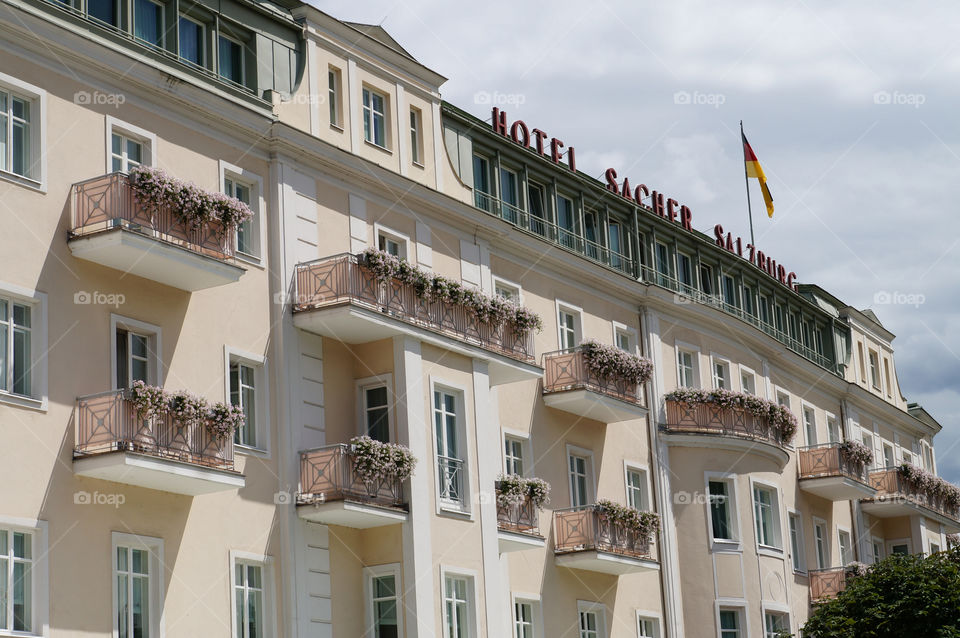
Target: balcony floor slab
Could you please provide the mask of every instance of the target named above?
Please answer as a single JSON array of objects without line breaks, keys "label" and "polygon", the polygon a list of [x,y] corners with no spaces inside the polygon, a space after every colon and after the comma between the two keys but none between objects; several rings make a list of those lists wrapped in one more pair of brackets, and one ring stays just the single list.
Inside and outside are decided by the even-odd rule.
[{"label": "balcony floor slab", "polygon": [[738,452],[744,455],[756,455],[775,462],[781,470],[785,467],[789,459],[789,454],[787,450],[775,444],[756,439],[744,438],[731,435],[691,432],[670,432],[660,431],[660,439],[670,446],[721,449]]},{"label": "balcony floor slab", "polygon": [[575,551],[556,555],[555,562],[557,566],[615,575],[620,575],[650,571],[658,571],[660,567],[658,562],[654,560],[594,550],[586,550],[584,551]]},{"label": "balcony floor slab", "polygon": [[545,547],[545,538],[542,536],[508,530],[498,529],[498,535],[499,551],[501,554],[532,549],[541,549]]},{"label": "balcony floor slab", "polygon": [[128,452],[119,451],[77,458],[73,460],[74,473],[77,475],[178,494],[193,496],[242,488],[245,484],[245,477],[238,472],[184,463],[175,460]]},{"label": "balcony floor slab", "polygon": [[646,417],[647,411],[645,407],[627,402],[602,393],[583,388],[575,388],[569,390],[550,392],[544,392],[543,397],[544,403],[549,407],[567,412],[593,420],[605,423],[611,423]]},{"label": "balcony floor slab", "polygon": [[829,476],[805,478],[801,477],[798,482],[800,489],[820,497],[834,502],[852,500],[863,498],[871,498],[876,494],[877,490],[866,484],[844,475]]},{"label": "balcony floor slab", "polygon": [[318,523],[336,525],[356,529],[365,529],[403,523],[408,519],[408,513],[400,509],[347,500],[327,501],[302,501],[297,503],[297,514],[301,519]]}]

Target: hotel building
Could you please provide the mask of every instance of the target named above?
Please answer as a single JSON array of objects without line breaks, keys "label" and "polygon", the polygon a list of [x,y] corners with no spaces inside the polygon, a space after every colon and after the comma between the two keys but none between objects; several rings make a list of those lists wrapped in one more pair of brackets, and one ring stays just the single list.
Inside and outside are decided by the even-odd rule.
[{"label": "hotel building", "polygon": [[[932,441],[942,426],[900,393],[890,333],[871,311],[856,309],[721,233],[703,234],[701,212],[608,170],[606,183],[577,172],[573,146],[495,110],[487,122],[441,100],[444,77],[420,64],[381,27],[342,22],[300,1],[4,0],[0,13],[0,248],[0,636],[500,638],[747,637],[799,630],[814,605],[844,588],[850,562],[871,563],[892,553],[938,552],[960,528],[956,506],[919,490],[900,464],[937,473]],[[173,206],[150,206],[131,174],[147,166],[246,203],[254,216],[237,227],[185,223]],[[221,437],[172,413],[144,416],[131,391],[137,381],[239,406],[246,421],[232,436]],[[743,407],[676,400],[684,388],[732,390],[786,407],[800,422],[795,436]],[[365,475],[355,436],[404,445],[417,462],[411,477]],[[421,282],[437,276],[476,292],[458,298],[377,271],[370,254],[414,265]],[[474,311],[488,297],[508,299],[541,317],[540,331]],[[513,505],[502,498],[509,474],[543,479],[553,487],[548,502],[539,508],[531,491]],[[611,514],[609,502],[660,515],[659,529],[647,537]],[[653,364],[642,380],[597,371],[599,356]],[[873,459],[857,463],[850,441],[866,445]]]}]

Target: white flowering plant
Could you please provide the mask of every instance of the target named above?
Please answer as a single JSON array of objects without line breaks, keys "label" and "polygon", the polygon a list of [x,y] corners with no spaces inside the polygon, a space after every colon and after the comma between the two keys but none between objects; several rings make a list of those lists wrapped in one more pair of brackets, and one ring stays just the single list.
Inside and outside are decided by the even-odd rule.
[{"label": "white flowering plant", "polygon": [[167,406],[167,398],[163,389],[157,386],[149,385],[140,380],[133,382],[130,391],[130,398],[137,413],[138,419],[151,419],[155,417],[161,416],[166,412]]},{"label": "white flowering plant", "polygon": [[847,461],[854,464],[864,466],[871,464],[873,460],[873,453],[867,446],[857,441],[848,440],[843,442],[838,446],[840,454]]},{"label": "white flowering plant", "polygon": [[205,426],[210,434],[218,439],[223,439],[232,435],[236,429],[243,427],[245,420],[245,416],[243,410],[238,406],[222,402],[218,402],[210,406],[206,414]]},{"label": "white flowering plant", "polygon": [[631,384],[640,385],[649,380],[653,370],[653,363],[647,358],[636,356],[617,347],[600,343],[591,339],[583,342],[581,347],[587,367],[598,376],[603,379],[618,379]]},{"label": "white flowering plant", "polygon": [[388,479],[395,478],[400,481],[404,481],[411,476],[416,465],[417,460],[408,448],[399,444],[385,443],[364,435],[350,439],[350,449],[353,460],[353,468],[358,477],[365,483],[369,484]]},{"label": "white flowering plant", "polygon": [[636,533],[639,538],[649,541],[660,529],[660,516],[654,512],[640,511],[634,508],[622,505],[606,499],[601,499],[596,503],[595,508],[600,515],[629,531]]},{"label": "white flowering plant", "polygon": [[899,476],[916,489],[932,500],[942,501],[952,510],[956,511],[960,506],[960,488],[925,470],[909,463],[903,463],[896,468]]},{"label": "white flowering plant", "polygon": [[743,409],[760,419],[767,421],[772,428],[778,432],[785,443],[789,444],[796,434],[798,427],[798,421],[796,417],[788,408],[777,403],[754,395],[722,389],[710,390],[704,390],[688,388],[679,388],[665,395],[666,401],[673,401],[689,405],[712,404],[725,409]]},{"label": "white flowering plant", "polygon": [[192,428],[200,425],[205,421],[207,409],[206,402],[203,398],[184,390],[178,390],[168,395],[167,409],[179,428]]},{"label": "white flowering plant", "polygon": [[498,507],[520,506],[528,498],[537,509],[542,509],[548,501],[551,488],[549,483],[539,478],[525,478],[515,474],[501,474],[498,478],[496,484],[496,494]]}]

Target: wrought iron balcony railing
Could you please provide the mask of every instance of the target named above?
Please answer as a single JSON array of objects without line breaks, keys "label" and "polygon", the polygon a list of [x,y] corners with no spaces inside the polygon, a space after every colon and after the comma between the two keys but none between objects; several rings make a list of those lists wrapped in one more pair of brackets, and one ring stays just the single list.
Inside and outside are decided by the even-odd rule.
[{"label": "wrought iron balcony railing", "polygon": [[727,436],[765,442],[787,449],[788,445],[779,431],[770,424],[766,419],[762,419],[741,408],[726,408],[708,403],[690,405],[676,401],[666,401],[667,415],[667,424],[661,426],[662,430],[669,433],[703,434]]},{"label": "wrought iron balcony railing", "polygon": [[869,486],[868,472],[865,464],[853,462],[846,458],[840,449],[840,443],[828,443],[799,448],[799,479],[805,479],[844,476]]},{"label": "wrought iron balcony railing", "polygon": [[874,470],[869,473],[870,485],[878,491],[873,500],[877,502],[893,501],[891,502],[905,501],[912,504],[921,506],[938,513],[954,521],[960,521],[960,509],[950,504],[944,496],[936,496],[920,489],[902,477],[896,467]]},{"label": "wrought iron balcony railing", "polygon": [[412,286],[393,279],[382,283],[370,270],[360,264],[356,255],[344,254],[300,264],[296,267],[294,312],[298,313],[345,304],[351,304],[370,309],[411,325],[430,330],[489,351],[528,363],[534,362],[534,343],[532,331],[518,333],[507,323],[494,325],[482,322],[473,311],[465,307],[418,296]]},{"label": "wrought iron balcony railing", "polygon": [[539,537],[539,510],[528,495],[520,504],[505,504],[497,503],[497,512],[498,528],[501,530],[526,534]]},{"label": "wrought iron balcony railing", "polygon": [[545,373],[543,387],[544,394],[580,389],[584,389],[640,406],[644,405],[642,386],[616,378],[601,378],[588,367],[582,347],[546,353],[543,358]]},{"label": "wrought iron balcony railing", "polygon": [[457,504],[461,506],[465,504],[465,496],[463,486],[463,481],[464,463],[461,459],[443,456],[437,456],[437,462],[440,496],[441,500],[451,503]]},{"label": "wrought iron balcony railing", "polygon": [[76,414],[76,440],[73,457],[78,458],[115,452],[130,452],[202,466],[230,470],[234,470],[234,442],[231,436],[220,438],[212,435],[204,426],[180,427],[170,414],[148,419],[139,418],[133,403],[121,389],[78,398]]},{"label": "wrought iron balcony railing", "polygon": [[655,560],[651,547],[653,540],[649,537],[642,537],[633,531],[612,520],[593,505],[554,510],[555,553],[562,554],[584,551],[601,551],[644,560]]},{"label": "wrought iron balcony railing", "polygon": [[112,173],[73,184],[71,238],[80,237],[122,228],[177,246],[198,254],[224,261],[232,260],[235,254],[234,235],[232,231],[225,232],[222,225],[214,221],[195,227],[180,222],[171,206],[164,206],[156,211],[150,211],[138,201],[127,175],[122,173]]},{"label": "wrought iron balcony railing", "polygon": [[809,577],[810,597],[814,602],[827,600],[835,597],[846,588],[847,581],[846,570],[844,567],[837,567],[809,571]]},{"label": "wrought iron balcony railing", "polygon": [[336,444],[301,452],[300,459],[300,483],[297,501],[302,504],[343,500],[355,501],[366,504],[405,509],[401,481],[395,477],[384,477],[371,481],[364,481],[355,470],[354,458],[349,444]]}]

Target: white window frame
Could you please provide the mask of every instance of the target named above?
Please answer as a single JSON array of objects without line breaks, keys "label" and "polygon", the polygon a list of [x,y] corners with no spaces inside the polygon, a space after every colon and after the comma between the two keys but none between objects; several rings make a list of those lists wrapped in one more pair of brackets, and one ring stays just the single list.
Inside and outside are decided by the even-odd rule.
[{"label": "white window frame", "polygon": [[157,153],[157,137],[155,133],[110,116],[105,115],[105,148],[106,152],[105,173],[108,174],[112,172],[112,137],[114,133],[126,137],[135,139],[143,144],[143,160],[141,165],[151,167],[158,166]]},{"label": "white window frame", "polygon": [[[830,536],[830,527],[826,520],[813,515],[812,519],[813,525],[814,552],[817,563],[817,569],[828,569],[832,564],[832,555]],[[821,564],[821,558],[818,544],[817,543],[817,534],[818,526],[823,532],[823,539],[824,549],[823,564]]]},{"label": "white window frame", "polygon": [[[217,30],[215,37],[216,55],[216,67],[214,71],[217,77],[228,82],[242,86],[246,86],[247,76],[246,70],[247,54],[245,43],[233,35],[226,33],[223,28],[224,24],[221,20],[221,28]],[[220,61],[220,40],[221,38],[230,42],[238,46],[241,54],[240,59],[240,64],[241,76],[239,82],[222,74]]]},{"label": "white window frame", "polygon": [[580,622],[580,615],[586,613],[592,613],[596,615],[597,619],[597,632],[598,638],[605,638],[608,636],[607,627],[607,612],[606,605],[600,602],[583,600],[577,599],[577,638],[581,637]]},{"label": "white window frame", "polygon": [[[388,92],[364,83],[361,87],[360,103],[361,107],[361,134],[365,142],[379,149],[389,151],[391,134],[390,123],[390,96]],[[376,143],[376,138],[375,121],[378,114],[382,117],[383,123],[383,144]],[[379,112],[374,109],[372,95],[380,97],[383,103],[383,111]],[[371,138],[367,138],[364,126],[368,110],[370,114],[370,130]],[[364,91],[371,93],[371,102],[369,107],[364,103],[363,96]]]},{"label": "white window frame", "polygon": [[630,487],[628,482],[629,472],[639,472],[641,475],[641,507],[635,508],[641,511],[651,511],[651,496],[650,474],[648,465],[643,463],[628,460],[624,460],[623,464],[624,470],[624,478],[625,498],[624,503],[630,506]]},{"label": "white window frame", "polygon": [[31,357],[30,382],[31,396],[15,394],[11,391],[0,390],[0,403],[43,411],[48,410],[48,311],[47,294],[6,282],[0,280],[0,295],[9,302],[31,306]]},{"label": "white window frame", "polygon": [[441,635],[446,638],[446,630],[448,619],[446,608],[446,581],[448,577],[465,579],[467,583],[467,634],[464,638],[477,638],[478,634],[477,621],[478,617],[477,602],[477,572],[473,570],[459,567],[447,566],[440,564],[440,585],[439,594],[441,605]]},{"label": "white window frame", "polygon": [[907,547],[908,554],[913,554],[913,543],[911,538],[899,538],[897,539],[892,539],[886,540],[884,548],[885,552],[885,556],[889,557],[889,556],[893,555],[893,547],[896,545],[906,545]]},{"label": "white window frame", "polygon": [[[778,386],[774,385],[774,402],[787,408],[792,411],[792,399],[789,391]],[[781,397],[786,399],[786,403],[781,403]]]},{"label": "white window frame", "polygon": [[[757,480],[751,477],[750,483],[751,508],[753,515],[755,542],[758,553],[782,558],[784,552],[783,515],[783,501],[779,486],[775,484]],[[776,539],[779,545],[762,544],[757,533],[757,515],[755,497],[755,491],[757,487],[771,492],[775,500],[771,505],[773,510],[772,517]]]},{"label": "white window frame", "polygon": [[507,439],[512,439],[520,443],[521,451],[521,459],[523,466],[523,476],[534,476],[533,468],[534,466],[532,455],[530,433],[510,428],[501,428],[502,455],[503,459],[502,468],[504,473],[507,474],[506,449],[506,443]]},{"label": "white window frame", "polygon": [[[755,396],[760,396],[757,391],[757,375],[755,371],[748,367],[741,364],[739,365],[740,373],[739,381],[741,392],[752,394]],[[748,391],[743,382],[744,376],[748,376],[752,380],[753,386],[752,391]]]},{"label": "white window frame", "polygon": [[[674,354],[675,371],[677,375],[677,387],[701,388],[702,384],[700,370],[700,350],[698,346],[679,341],[675,341],[674,349],[675,355]],[[689,386],[685,386],[682,382],[683,378],[681,373],[680,364],[680,352],[688,353],[691,357],[693,385]]]},{"label": "white window frame", "polygon": [[612,321],[612,334],[613,340],[612,342],[615,347],[620,347],[619,341],[621,336],[625,336],[629,342],[629,348],[624,351],[636,356],[639,344],[638,339],[638,331],[620,322]]},{"label": "white window frame", "polygon": [[[387,392],[388,429],[390,441],[396,443],[398,439],[395,427],[395,410],[396,398],[394,393],[392,373],[386,373],[355,380],[356,414],[356,434],[361,437],[367,433],[367,423],[366,414],[367,410],[366,399],[366,390],[378,387],[385,387]],[[432,393],[431,394],[431,418],[433,414]]]},{"label": "white window frame", "polygon": [[[155,43],[145,39],[139,38],[135,35],[136,31],[136,1],[130,5],[130,20],[131,33],[136,42],[155,49],[166,49],[167,43],[167,33],[172,29],[167,24],[167,5],[157,0],[145,0],[156,6],[160,12],[160,43]],[[177,17],[179,24],[179,14]]]},{"label": "white window frame", "polygon": [[[22,176],[9,170],[0,170],[0,179],[37,189],[42,193],[47,193],[47,127],[46,123],[47,109],[47,92],[41,88],[4,73],[0,72],[0,90],[31,102],[30,143],[30,154],[29,163],[31,167],[36,167],[36,173],[30,172],[29,176]],[[12,144],[12,140],[8,140],[8,144]]]},{"label": "white window frame", "polygon": [[[805,552],[805,542],[803,526],[803,517],[800,511],[792,509],[787,509],[787,528],[786,532],[790,542],[790,547],[791,567],[795,573],[802,574],[806,574],[808,571]],[[790,523],[794,518],[797,522],[797,549],[796,556],[794,556],[793,540],[792,536]],[[794,565],[794,557],[799,567]]]},{"label": "white window frame", "polygon": [[722,637],[720,614],[721,611],[735,611],[738,616],[738,638],[749,638],[749,631],[747,619],[749,616],[747,603],[740,599],[726,599],[720,598],[715,603],[715,618],[716,634],[718,638]]},{"label": "white window frame", "polygon": [[378,250],[381,236],[388,240],[396,242],[400,248],[400,253],[399,257],[411,263],[414,263],[413,254],[411,250],[411,241],[409,236],[379,223],[374,223],[374,245]]},{"label": "white window frame", "polygon": [[408,122],[410,135],[411,153],[411,163],[415,166],[422,168],[425,166],[424,162],[425,148],[424,139],[423,110],[415,106],[410,106]]},{"label": "white window frame", "polygon": [[[708,496],[705,500],[707,530],[711,551],[738,551],[742,550],[743,535],[739,509],[739,502],[737,486],[737,475],[731,473],[717,472],[704,472],[704,494]],[[729,539],[720,539],[715,537],[712,527],[712,517],[709,484],[711,481],[728,483],[728,492],[730,519],[730,525],[735,538]]]},{"label": "white window frame", "polygon": [[[815,406],[801,399],[801,419],[803,427],[803,435],[807,446],[817,445],[819,441],[819,435],[817,417],[817,411]],[[813,422],[812,420],[814,440],[810,440],[808,429],[807,416],[808,410],[812,416]]]},{"label": "white window frame", "polygon": [[[870,547],[873,563],[876,563],[883,559],[885,555],[883,553],[885,548],[885,544],[883,539],[876,536],[871,536],[871,543]],[[879,547],[881,551],[881,555],[878,556],[876,549]]]},{"label": "white window frame", "polygon": [[533,634],[534,638],[544,638],[544,626],[541,595],[537,593],[511,592],[511,630],[510,637],[515,638],[516,634],[516,627],[518,620],[516,614],[516,604],[522,603],[531,605],[532,621]]},{"label": "white window frame", "polygon": [[364,636],[372,636],[374,627],[373,584],[374,578],[385,576],[393,576],[395,580],[397,605],[398,638],[403,638],[404,632],[403,610],[404,604],[403,594],[405,590],[401,578],[401,563],[391,563],[364,567],[363,572],[364,601],[365,613],[365,627]]},{"label": "white window frame", "polygon": [[274,576],[274,561],[272,556],[235,550],[229,550],[230,574],[231,625],[233,638],[239,638],[236,622],[236,563],[257,564],[261,567],[263,598],[263,638],[274,638],[277,634],[277,625],[276,606],[274,602],[275,585]]},{"label": "white window frame", "polygon": [[[147,551],[150,559],[149,573],[150,597],[150,607],[149,616],[151,637],[160,637],[164,636],[165,594],[165,578],[164,539],[113,531],[111,537],[112,620],[113,634],[115,638],[119,635],[118,619],[117,548],[121,546]],[[229,594],[233,595],[232,588]]]},{"label": "white window frame", "polygon": [[[436,511],[437,515],[450,515],[472,519],[474,515],[471,497],[470,462],[472,447],[468,433],[472,431],[472,426],[466,406],[467,388],[447,380],[430,376],[429,421],[431,445],[433,452],[432,461],[433,469],[432,473],[435,493]],[[461,486],[463,493],[462,502],[458,505],[441,498],[438,465],[439,450],[437,450],[434,395],[438,391],[454,395],[457,421],[458,450],[462,464]]]},{"label": "white window frame", "polygon": [[726,376],[724,389],[733,390],[732,371],[733,367],[729,359],[715,353],[711,353],[711,375],[712,387],[715,389],[721,389],[718,380],[718,376],[716,372],[718,366],[721,366],[725,371]]},{"label": "white window frame", "polygon": [[271,430],[269,426],[270,420],[270,393],[267,360],[264,356],[224,345],[224,379],[225,403],[230,404],[230,368],[232,363],[237,362],[253,368],[255,377],[256,420],[255,427],[255,436],[256,446],[249,446],[237,443],[234,448],[239,452],[265,456],[269,459]]},{"label": "white window frame", "polygon": [[118,329],[122,329],[151,336],[154,340],[153,363],[153,385],[163,386],[163,367],[162,363],[163,355],[162,330],[159,326],[120,315],[111,312],[110,319],[110,334],[111,362],[109,387],[115,390],[119,389],[117,385],[117,361],[116,334]]},{"label": "white window frame", "polygon": [[[841,442],[844,440],[844,435],[842,425],[833,412],[825,412],[825,422],[826,424],[828,441],[834,442]],[[831,422],[836,430],[836,440],[834,441],[833,440],[831,429]]]},{"label": "white window frame", "polygon": [[572,315],[574,319],[574,347],[579,346],[582,342],[584,337],[583,332],[583,312],[582,308],[560,300],[555,300],[555,319],[557,323],[557,329],[558,345],[560,350],[568,349],[564,342],[563,336],[564,330],[560,322],[560,315],[561,311]]},{"label": "white window frame", "polygon": [[635,613],[637,624],[637,633],[639,638],[648,638],[640,633],[640,622],[643,621],[651,622],[653,625],[653,634],[650,638],[661,638],[662,615],[656,611],[641,609],[636,609]]},{"label": "white window frame", "polygon": [[[0,528],[10,534],[14,532],[31,534],[31,599],[32,603],[30,632],[8,632],[0,627],[0,634],[22,636],[49,636],[49,549],[49,535],[48,522],[44,520],[23,518],[0,515]],[[12,625],[12,615],[10,619]]]},{"label": "white window frame", "polygon": [[494,294],[498,294],[497,291],[498,287],[506,289],[509,289],[516,294],[517,304],[519,305],[523,305],[523,291],[521,286],[517,283],[495,275],[492,278],[493,288]]},{"label": "white window frame", "polygon": [[253,211],[254,215],[251,221],[251,233],[254,237],[255,247],[255,253],[244,253],[237,250],[235,255],[245,262],[260,266],[264,266],[264,247],[267,241],[266,232],[266,226],[263,222],[264,218],[265,202],[262,176],[241,167],[219,160],[218,164],[219,182],[221,189],[225,189],[225,181],[229,179],[248,187],[250,191],[250,206]]},{"label": "white window frame", "polygon": [[[192,66],[205,69],[209,69],[210,61],[210,56],[208,52],[210,33],[211,30],[205,22],[188,14],[183,11],[184,7],[177,14],[176,19],[178,34],[177,51],[176,51],[178,59]],[[181,19],[186,20],[201,28],[200,43],[201,63],[198,64],[184,57],[180,54],[179,27]]]},{"label": "white window frame", "polygon": [[868,363],[867,361],[868,368],[869,384],[872,390],[882,393],[882,375],[880,365],[880,358],[879,351],[868,347],[867,351]]},{"label": "white window frame", "polygon": [[[853,543],[853,535],[850,529],[838,525],[836,534],[838,543],[838,554],[840,558],[840,565],[845,566],[855,560],[855,553]],[[843,547],[841,540],[841,535],[846,534],[848,544],[847,549],[849,556],[849,560],[844,556]]]},{"label": "white window frame", "polygon": [[571,507],[575,507],[573,495],[573,484],[571,480],[570,461],[572,456],[584,457],[586,460],[586,504],[590,504],[596,502],[597,495],[594,454],[592,450],[567,443],[566,448],[566,458],[565,473],[567,482],[569,502]]},{"label": "white window frame", "polygon": [[785,617],[785,623],[784,630],[788,631],[792,631],[792,618],[789,607],[768,601],[762,604],[762,635],[767,638],[767,628],[766,624],[768,615],[775,615]]},{"label": "white window frame", "polygon": [[[333,115],[335,120],[330,122],[330,126],[340,131],[344,131],[344,122],[342,105],[343,77],[341,68],[328,64],[326,77],[327,81],[327,98],[329,102],[328,106],[332,106],[334,111]],[[331,73],[334,77],[334,87],[331,89],[329,85]]]}]

